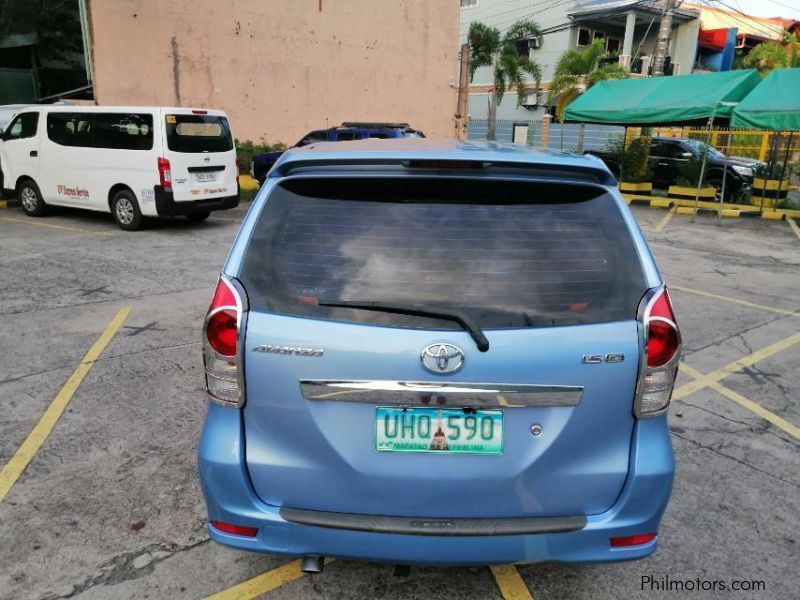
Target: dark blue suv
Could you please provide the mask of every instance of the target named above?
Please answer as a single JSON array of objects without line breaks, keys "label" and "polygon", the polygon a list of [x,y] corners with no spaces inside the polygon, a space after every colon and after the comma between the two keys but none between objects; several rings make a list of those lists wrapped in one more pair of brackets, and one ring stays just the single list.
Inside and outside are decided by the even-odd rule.
[{"label": "dark blue suv", "polygon": [[[410,137],[425,137],[424,133],[410,127],[408,123],[354,122],[347,121],[338,126],[327,129],[315,130],[308,133],[292,147],[297,148],[309,145],[316,142],[334,142],[349,141],[373,138],[382,139]],[[258,181],[259,185],[263,185],[267,173],[284,151],[276,151],[264,153],[254,156],[251,162],[250,171],[251,176]]]}]

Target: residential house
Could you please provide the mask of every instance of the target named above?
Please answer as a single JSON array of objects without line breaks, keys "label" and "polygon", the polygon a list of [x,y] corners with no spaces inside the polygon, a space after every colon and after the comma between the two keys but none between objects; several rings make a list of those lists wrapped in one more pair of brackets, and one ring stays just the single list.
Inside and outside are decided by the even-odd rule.
[{"label": "residential house", "polygon": [[[506,95],[498,108],[498,120],[538,120],[547,112],[546,102],[548,85],[559,57],[566,49],[587,47],[594,39],[603,39],[609,58],[631,69],[632,73],[645,76],[650,73],[652,56],[656,45],[660,18],[664,10],[663,0],[644,2],[638,0],[461,0],[461,39],[465,42],[471,21],[476,21],[495,26],[504,31],[517,20],[523,18],[537,22],[545,34],[541,45],[524,48],[542,67],[543,75],[542,84],[537,94],[533,82],[528,86],[529,92],[523,105],[518,107],[516,93]],[[674,11],[672,31],[665,68],[667,74],[690,73],[695,60],[696,44],[699,28],[698,11],[681,7]],[[472,119],[486,119],[488,96],[492,88],[493,76],[491,68],[486,67],[478,70],[470,88],[468,111]]]}]

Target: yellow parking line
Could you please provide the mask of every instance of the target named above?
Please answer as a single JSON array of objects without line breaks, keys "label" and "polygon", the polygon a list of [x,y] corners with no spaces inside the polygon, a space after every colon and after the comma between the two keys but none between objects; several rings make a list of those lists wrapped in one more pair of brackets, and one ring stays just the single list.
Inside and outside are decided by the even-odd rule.
[{"label": "yellow parking line", "polygon": [[732,374],[782,351],[800,342],[800,333],[796,333],[790,336],[739,359],[696,380],[685,384],[674,390],[672,398],[676,400],[680,400],[701,389],[709,386]]},{"label": "yellow parking line", "polygon": [[792,230],[799,239],[800,239],[800,226],[798,226],[796,222],[791,218],[787,217],[786,219]]},{"label": "yellow parking line", "polygon": [[[709,384],[709,387],[718,393],[738,404],[796,438],[800,439],[800,427],[795,426],[794,424],[764,408],[761,405],[730,389],[717,382]],[[702,373],[682,362],[680,369],[688,375],[696,379],[700,379],[704,377]]]},{"label": "yellow parking line", "polygon": [[533,597],[528,588],[525,584],[514,565],[494,565],[489,568],[502,595],[505,600],[533,600]]},{"label": "yellow parking line", "polygon": [[112,236],[116,234],[114,232],[96,231],[55,224],[39,222],[32,219],[19,219],[11,217],[0,217],[0,220],[8,222],[18,223],[26,225],[35,226],[46,228],[55,229],[79,233],[85,234],[107,236]]},{"label": "yellow parking line", "polygon": [[655,232],[659,232],[663,230],[663,229],[669,222],[676,211],[676,207],[673,206],[655,227],[653,230]]},{"label": "yellow parking line", "polygon": [[762,310],[796,317],[800,317],[800,312],[786,310],[747,301],[736,298],[676,285],[669,284],[668,287],[671,290],[675,290],[716,299],[741,305]]},{"label": "yellow parking line", "polygon": [[[301,570],[301,561],[298,559],[284,565],[261,574],[241,583],[207,597],[203,600],[250,600],[303,577],[305,575]],[[335,560],[330,558],[326,560],[326,566]]]},{"label": "yellow parking line", "polygon": [[47,439],[79,386],[95,362],[121,326],[131,311],[131,307],[124,307],[119,310],[100,336],[88,351],[72,374],[56,395],[33,429],[13,456],[0,472],[0,503],[2,501],[33,458],[38,450]]}]

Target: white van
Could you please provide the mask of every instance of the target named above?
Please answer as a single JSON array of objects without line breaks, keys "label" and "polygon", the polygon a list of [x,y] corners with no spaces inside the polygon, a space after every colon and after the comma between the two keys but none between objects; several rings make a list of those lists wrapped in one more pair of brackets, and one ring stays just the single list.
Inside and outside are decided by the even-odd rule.
[{"label": "white van", "polygon": [[127,231],[141,228],[144,217],[185,215],[191,221],[201,221],[208,217],[211,211],[236,207],[239,202],[238,169],[233,139],[225,112],[215,110],[157,107],[113,107],[35,106],[20,110],[0,135],[0,178],[4,197],[18,197],[22,210],[33,217],[45,214],[48,205],[69,206],[111,213],[119,226]]}]

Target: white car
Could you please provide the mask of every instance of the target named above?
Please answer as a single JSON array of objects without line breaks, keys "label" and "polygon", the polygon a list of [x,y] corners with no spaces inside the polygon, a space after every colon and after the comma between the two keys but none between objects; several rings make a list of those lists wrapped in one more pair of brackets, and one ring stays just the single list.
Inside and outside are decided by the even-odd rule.
[{"label": "white car", "polygon": [[214,210],[233,208],[239,203],[238,168],[233,140],[226,114],[220,110],[157,107],[87,107],[50,105],[21,108],[5,128],[0,139],[0,164],[4,197],[18,197],[23,211],[32,216],[44,215],[49,205],[75,207],[111,213],[119,226],[127,230],[140,229],[145,217],[184,215],[192,221],[202,221]]}]

